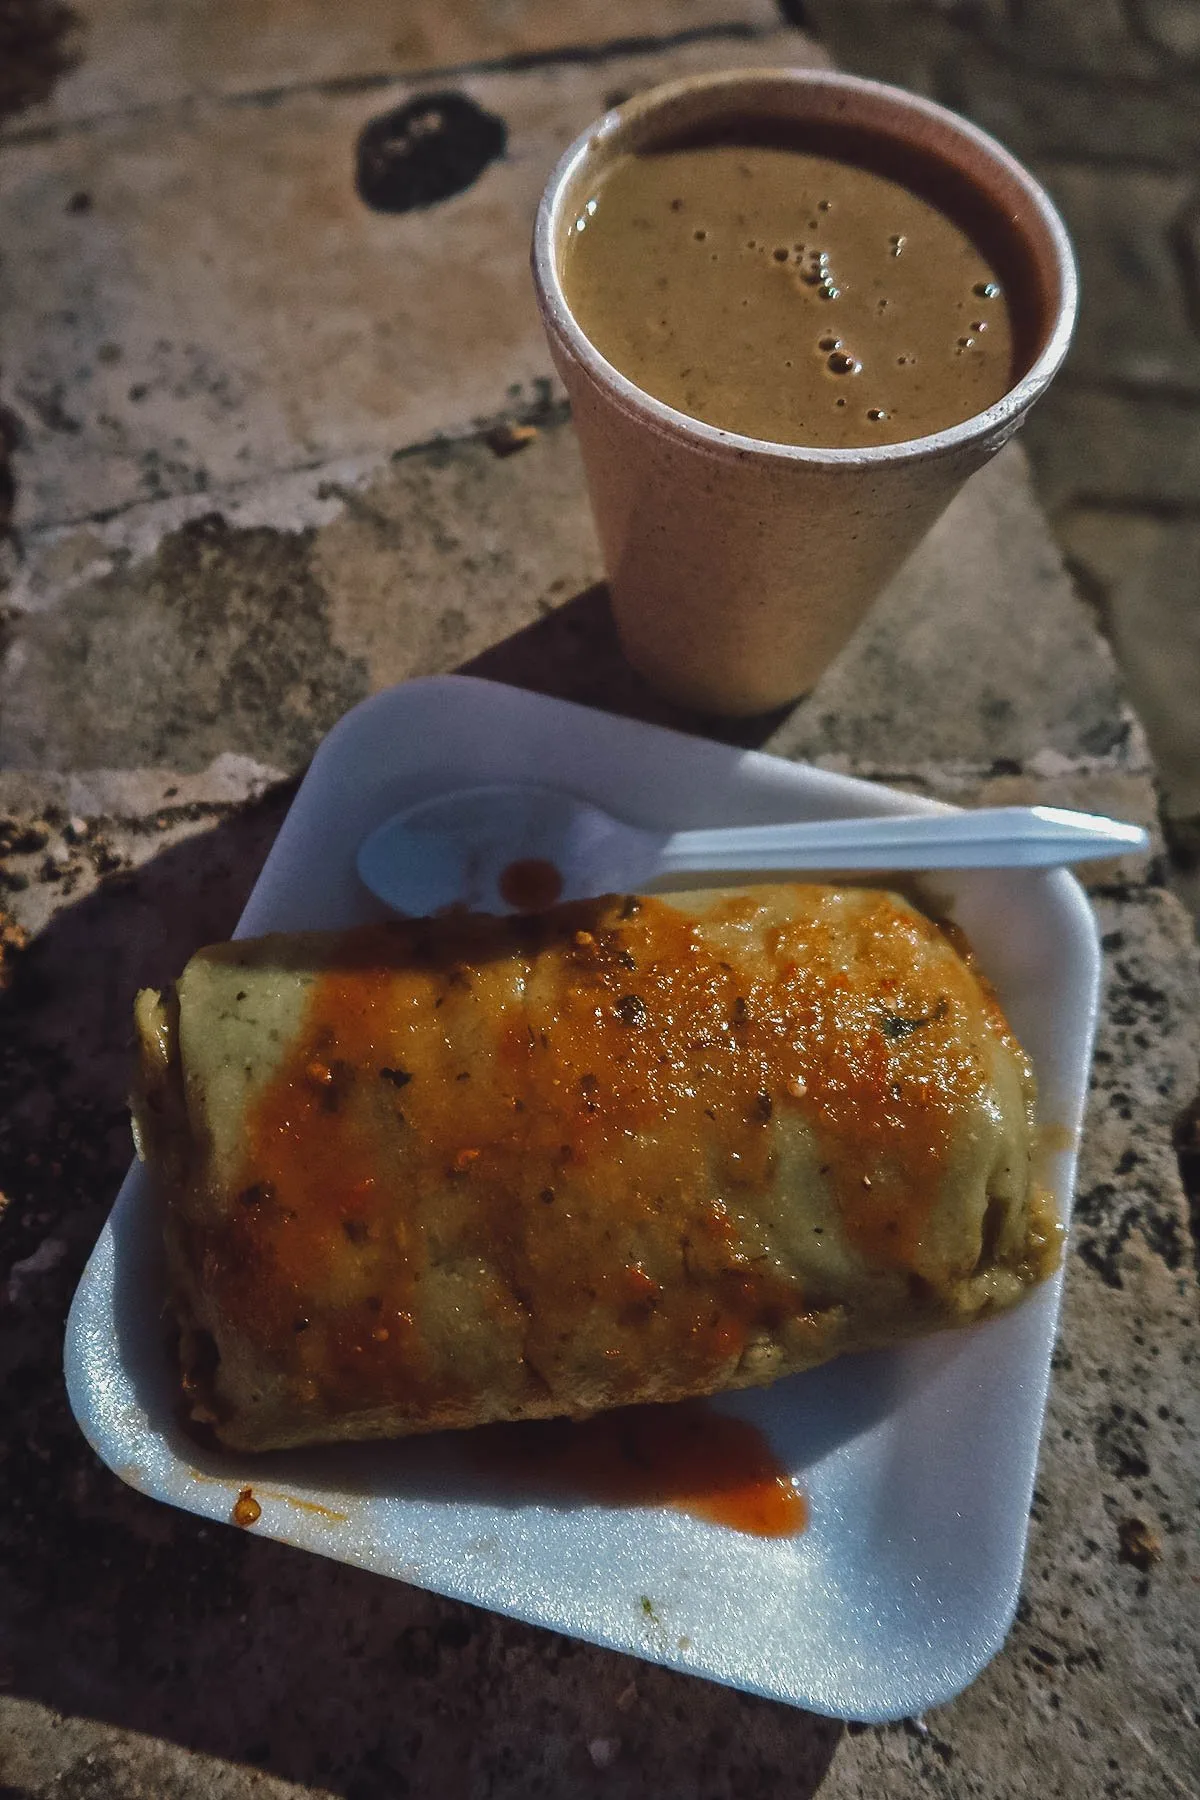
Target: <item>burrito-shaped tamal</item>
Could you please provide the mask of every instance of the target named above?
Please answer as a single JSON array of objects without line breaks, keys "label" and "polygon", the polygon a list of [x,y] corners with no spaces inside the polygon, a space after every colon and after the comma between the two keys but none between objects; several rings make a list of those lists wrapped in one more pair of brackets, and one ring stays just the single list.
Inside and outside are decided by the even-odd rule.
[{"label": "burrito-shaped tamal", "polygon": [[172,991],[138,996],[141,1068],[134,1123],[163,1204],[171,1280],[190,1412],[232,1447],[260,1449],[596,1411],[765,1383],[838,1354],[969,1321],[1012,1304],[1057,1261],[1058,1225],[1031,1180],[1032,1073],[992,993],[952,934],[888,892],[793,885],[640,899],[609,896],[530,918],[461,917],[237,942],[199,952]]}]

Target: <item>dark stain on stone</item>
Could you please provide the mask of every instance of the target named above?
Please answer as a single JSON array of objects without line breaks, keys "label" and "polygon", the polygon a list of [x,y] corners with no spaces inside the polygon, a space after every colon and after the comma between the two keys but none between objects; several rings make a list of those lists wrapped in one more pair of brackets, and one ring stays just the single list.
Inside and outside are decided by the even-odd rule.
[{"label": "dark stain on stone", "polygon": [[0,540],[10,534],[16,498],[16,483],[12,465],[12,454],[19,446],[22,435],[20,423],[15,414],[7,407],[0,405]]},{"label": "dark stain on stone", "polygon": [[505,122],[460,93],[445,92],[427,95],[369,121],[358,137],[355,188],[363,202],[376,211],[395,214],[430,207],[470,188],[488,165],[504,154],[508,135]]},{"label": "dark stain on stone", "polygon": [[1113,1402],[1096,1430],[1095,1439],[1097,1461],[1107,1472],[1122,1480],[1143,1480],[1150,1472],[1150,1465],[1145,1454],[1144,1434],[1148,1429],[1148,1421],[1140,1412]]},{"label": "dark stain on stone", "polygon": [[67,411],[64,405],[64,387],[59,383],[44,391],[22,390],[22,398],[46,430],[69,435],[77,434],[81,429],[81,422]]},{"label": "dark stain on stone", "polygon": [[312,532],[232,527],[220,514],[208,514],[169,534],[146,561],[107,574],[73,593],[69,604],[21,622],[24,665],[20,692],[5,696],[6,750],[18,750],[20,759],[57,767],[168,766],[186,771],[202,768],[223,751],[240,752],[289,771],[303,763],[335,720],[368,691],[367,667],[332,644],[326,594],[311,568]]},{"label": "dark stain on stone", "polygon": [[1198,1095],[1178,1117],[1173,1128],[1173,1143],[1188,1204],[1197,1265],[1200,1269],[1200,1095]]},{"label": "dark stain on stone", "polygon": [[58,79],[79,61],[78,54],[67,41],[78,22],[73,10],[59,0],[0,0],[0,119],[4,119],[48,98]]}]

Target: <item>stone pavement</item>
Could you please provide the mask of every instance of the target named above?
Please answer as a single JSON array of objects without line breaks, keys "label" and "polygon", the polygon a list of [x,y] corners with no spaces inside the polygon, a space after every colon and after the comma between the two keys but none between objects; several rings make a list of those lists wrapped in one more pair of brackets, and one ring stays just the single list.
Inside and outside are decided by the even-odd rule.
[{"label": "stone pavement", "polygon": [[1040,494],[1078,581],[1109,638],[1153,748],[1179,889],[1200,915],[1200,377],[1200,3],[1196,0],[805,0],[784,9],[809,20],[842,67],[922,91],[977,120],[1031,166],[1055,196],[1078,248],[1083,297],[1078,337],[1068,364],[1025,434]]},{"label": "stone pavement", "polygon": [[[74,34],[56,33],[57,6],[29,3],[35,49],[0,77],[0,105],[20,97],[0,136],[5,327],[0,381],[15,484],[0,668],[0,936],[8,985],[0,1029],[0,1372],[7,1427],[0,1435],[0,1800],[470,1797],[952,1797],[1145,1800],[1197,1795],[1196,1264],[1171,1129],[1197,1089],[1200,983],[1190,922],[1167,887],[1164,855],[1093,871],[1109,972],[1060,1339],[1019,1617],[1005,1650],[963,1697],[926,1718],[887,1728],[844,1727],[515,1624],[155,1506],[97,1464],[68,1415],[58,1365],[66,1306],[130,1154],[124,1101],[133,989],[174,975],[193,946],[228,934],[312,747],[346,706],[389,681],[454,667],[769,748],[955,800],[1052,799],[1155,821],[1154,769],[1108,648],[1074,592],[1014,447],[969,485],[814,694],[784,716],[723,729],[658,704],[622,666],[612,638],[571,430],[539,334],[524,271],[530,213],[555,152],[611,97],[687,69],[813,59],[821,53],[756,0],[437,6],[289,0],[89,0]],[[429,95],[469,128],[454,154],[462,190],[426,209],[372,212],[355,193],[355,145],[370,120]],[[21,7],[0,5],[0,44]],[[512,421],[536,427],[515,451]]]}]

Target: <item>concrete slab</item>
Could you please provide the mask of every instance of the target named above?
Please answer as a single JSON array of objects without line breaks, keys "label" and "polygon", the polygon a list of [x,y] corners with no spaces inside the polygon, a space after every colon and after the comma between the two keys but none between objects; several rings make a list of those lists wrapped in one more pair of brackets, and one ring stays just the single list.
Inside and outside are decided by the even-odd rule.
[{"label": "concrete slab", "polygon": [[[0,677],[0,761],[11,766],[62,769],[150,764],[195,771],[226,749],[287,770],[299,768],[339,713],[367,693],[398,679],[459,668],[793,755],[908,767],[940,761],[1023,762],[1044,750],[1145,764],[1139,736],[1120,703],[1114,666],[1068,582],[1014,448],[971,482],[816,689],[795,711],[742,723],[706,721],[659,701],[622,662],[609,616],[574,441],[560,414],[548,413],[537,438],[517,456],[497,457],[482,438],[431,446],[341,482],[322,472],[240,497],[241,512],[209,510],[180,523],[180,506],[137,510],[107,523],[31,539]],[[1053,671],[1053,679],[1029,681],[1029,669]]]},{"label": "concrete slab", "polygon": [[1193,193],[1193,176],[1183,170],[1121,169],[1046,161],[1038,169],[1062,212],[1076,248],[1082,291],[1086,294],[1068,367],[1075,373],[1095,381],[1168,388],[1200,396],[1200,344],[1191,315],[1189,294],[1174,237]]},{"label": "concrete slab", "polygon": [[78,0],[62,51],[74,60],[44,103],[24,110],[7,128],[7,135],[24,137],[69,128],[116,113],[165,107],[197,96],[248,96],[314,85],[371,87],[408,71],[595,51],[638,40],[741,35],[777,30],[781,19],[771,0],[656,0],[652,8],[633,0],[577,0],[567,9],[551,0],[464,0],[450,7],[435,0],[411,0],[401,8],[366,0],[346,0],[334,9],[322,0],[184,0]]},{"label": "concrete slab", "polygon": [[1186,396],[1156,393],[1116,393],[1063,381],[1053,392],[1051,403],[1033,414],[1024,440],[1035,464],[1038,498],[1056,519],[1072,502],[1110,510],[1111,517],[1186,515],[1197,508],[1200,491],[1200,404]]},{"label": "concrete slab", "polygon": [[1156,762],[1169,808],[1178,816],[1200,814],[1200,767],[1196,757],[1195,710],[1200,674],[1200,622],[1196,602],[1200,589],[1200,520],[1115,516],[1097,508],[1082,507],[1069,510],[1059,522],[1064,544],[1095,597],[1106,631],[1124,668],[1131,698],[1141,709],[1151,734]]},{"label": "concrete slab", "polygon": [[559,152],[605,107],[609,97],[698,69],[814,60],[808,39],[782,31],[519,71],[448,78],[440,83],[499,125],[508,145],[464,190],[434,207],[384,214],[367,207],[355,191],[356,142],[367,122],[429,93],[427,83],[402,80],[367,93],[292,89],[267,105],[200,100],[165,117],[134,112],[97,123],[94,130],[9,145],[0,159],[0,230],[23,251],[0,268],[0,306],[7,315],[4,393],[18,427],[16,524],[22,530],[113,511],[145,498],[200,491],[339,456],[408,445],[500,410],[511,387],[549,377],[552,369],[528,281],[528,244],[536,203]]}]

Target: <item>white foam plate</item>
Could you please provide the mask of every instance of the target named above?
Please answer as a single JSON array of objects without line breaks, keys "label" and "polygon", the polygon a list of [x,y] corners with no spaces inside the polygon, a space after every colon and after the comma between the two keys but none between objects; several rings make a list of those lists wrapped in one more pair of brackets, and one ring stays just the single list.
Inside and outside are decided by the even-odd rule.
[{"label": "white foam plate", "polygon": [[[134,1488],[202,1516],[228,1522],[238,1490],[250,1484],[263,1510],[255,1532],[631,1654],[833,1716],[880,1722],[917,1713],[961,1691],[1001,1646],[1016,1605],[1061,1282],[1058,1277],[1010,1316],[893,1351],[853,1357],[717,1404],[758,1424],[808,1495],[812,1521],[803,1536],[769,1541],[707,1524],[673,1510],[525,1499],[465,1465],[450,1438],[260,1457],[202,1452],[177,1425],[176,1381],[162,1333],[159,1237],[145,1180],[133,1167],[81,1281],[67,1326],[66,1373],[72,1408],[97,1455]],[[236,935],[309,927],[346,927],[381,915],[353,872],[358,842],[392,811],[457,785],[509,779],[548,780],[649,827],[687,827],[922,810],[930,804],[887,789],[469,678],[448,677],[414,681],[369,699],[341,720],[319,749],[247,905]],[[1056,1144],[1075,1144],[1084,1104],[1098,991],[1098,940],[1088,901],[1068,873],[1057,871],[939,876],[939,893],[970,937],[1038,1071],[1041,1117]],[[1044,1174],[1068,1216],[1075,1152],[1047,1151]]]}]

